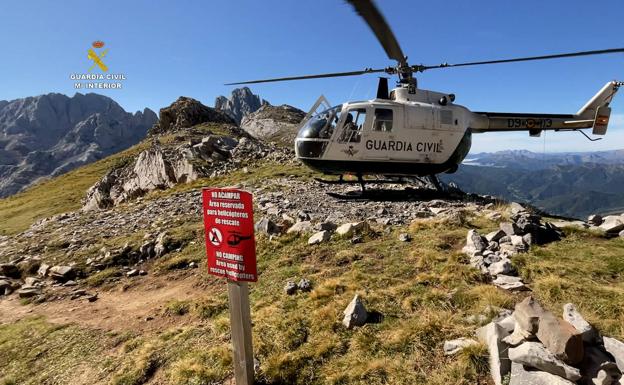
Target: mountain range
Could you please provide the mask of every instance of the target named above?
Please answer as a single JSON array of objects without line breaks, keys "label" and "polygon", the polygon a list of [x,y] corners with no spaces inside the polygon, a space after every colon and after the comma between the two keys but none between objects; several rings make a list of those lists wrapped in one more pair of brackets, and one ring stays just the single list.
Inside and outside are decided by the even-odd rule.
[{"label": "mountain range", "polygon": [[455,174],[443,175],[442,179],[446,182],[453,182],[463,190],[480,194],[496,195],[508,200],[529,203],[553,214],[581,218],[591,214],[608,214],[614,212],[621,212],[624,207],[624,149],[611,151],[557,153],[543,154],[526,151],[504,151],[492,153],[471,154]]},{"label": "mountain range", "polygon": [[55,176],[128,148],[145,137],[146,132],[157,120],[157,115],[147,108],[133,114],[127,112],[113,100],[105,96],[91,93],[85,95],[78,93],[71,97],[56,93],[7,101],[0,101],[0,197],[5,197],[20,191],[42,179]]}]

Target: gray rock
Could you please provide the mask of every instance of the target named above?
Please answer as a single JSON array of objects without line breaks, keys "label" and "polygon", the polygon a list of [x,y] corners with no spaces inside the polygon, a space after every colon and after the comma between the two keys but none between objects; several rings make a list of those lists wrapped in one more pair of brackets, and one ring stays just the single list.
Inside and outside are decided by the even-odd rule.
[{"label": "gray rock", "polygon": [[125,273],[127,277],[132,277],[140,275],[139,274],[139,270],[137,269],[133,269]]},{"label": "gray rock", "polygon": [[522,364],[516,363],[511,363],[511,372],[509,385],[575,385],[575,383],[556,375],[537,370],[528,370],[524,368]]},{"label": "gray rock", "polygon": [[3,276],[14,278],[19,278],[20,274],[19,270],[15,264],[11,263],[4,263],[0,264],[0,275]]},{"label": "gray rock", "polygon": [[586,344],[585,347],[584,356],[580,366],[581,371],[584,375],[586,384],[591,385],[617,385],[622,376],[622,374],[616,363],[612,362],[612,358],[606,353],[596,346]]},{"label": "gray rock", "polygon": [[577,310],[574,304],[568,303],[563,306],[563,319],[572,325],[582,336],[583,341],[589,343],[596,343],[598,335],[596,330],[587,322]]},{"label": "gray rock", "polygon": [[54,266],[50,268],[49,273],[50,277],[54,279],[63,282],[75,278],[76,274],[75,270],[70,266]]},{"label": "gray rock", "polygon": [[298,283],[297,285],[298,289],[302,291],[303,292],[309,292],[312,288],[312,286],[311,281],[305,278],[302,278]]},{"label": "gray rock", "polygon": [[324,230],[319,232],[318,232],[311,236],[308,240],[308,245],[314,245],[329,241],[331,237],[331,235],[329,231]]},{"label": "gray rock", "polygon": [[476,230],[472,229],[468,231],[466,243],[466,248],[473,249],[480,252],[486,249],[487,246],[487,242]]},{"label": "gray rock", "polygon": [[256,138],[281,143],[290,143],[294,142],[299,124],[305,116],[304,112],[298,109],[288,105],[274,106],[266,104],[257,110],[244,117],[241,122],[240,127]]},{"label": "gray rock", "polygon": [[362,233],[368,230],[370,225],[365,221],[360,221],[362,222],[347,223],[340,226],[336,228],[335,233],[340,236],[346,237],[350,237],[356,234]]},{"label": "gray rock", "polygon": [[253,94],[251,90],[247,87],[241,87],[233,90],[230,97],[220,96],[215,99],[215,109],[223,112],[234,119],[237,124],[241,124],[243,118],[251,114],[261,108],[262,104],[263,105],[268,103],[262,99],[257,95]]},{"label": "gray rock", "polygon": [[349,329],[358,326],[362,326],[365,324],[368,317],[368,312],[363,304],[360,296],[357,293],[352,300],[343,312],[344,316],[342,321],[343,325]]},{"label": "gray rock", "polygon": [[292,281],[288,281],[284,287],[284,292],[289,295],[291,295],[295,294],[298,288],[298,286]]},{"label": "gray rock", "polygon": [[515,215],[526,211],[526,208],[522,205],[516,202],[511,202],[509,205],[510,211],[512,215]]},{"label": "gray rock", "polygon": [[594,226],[598,226],[602,224],[603,220],[602,216],[597,214],[592,215],[588,216],[587,222],[592,225]]},{"label": "gray rock", "polygon": [[502,274],[498,274],[492,282],[494,285],[502,289],[512,291],[523,291],[528,289],[520,277],[506,275]]},{"label": "gray rock", "polygon": [[502,380],[510,371],[510,362],[508,356],[508,346],[501,340],[509,334],[503,327],[493,322],[492,322],[476,330],[476,334],[479,340],[488,347],[489,355],[489,365],[492,378],[495,385],[502,385]]},{"label": "gray rock", "polygon": [[287,233],[298,233],[296,234],[308,233],[312,231],[313,229],[312,223],[309,221],[299,221],[290,227],[287,231]]},{"label": "gray rock", "polygon": [[494,276],[500,275],[500,274],[504,275],[508,275],[514,271],[513,267],[510,260],[508,258],[504,258],[497,262],[496,262],[488,266],[488,270],[491,275]]},{"label": "gray rock", "polygon": [[20,298],[30,298],[41,294],[42,292],[41,288],[37,287],[23,287],[19,289],[18,288],[17,293]]},{"label": "gray rock", "polygon": [[11,283],[8,280],[0,279],[0,295],[4,295],[6,294],[6,290],[12,291],[12,287]]},{"label": "gray rock", "polygon": [[620,216],[611,215],[604,217],[603,223],[599,227],[607,233],[618,233],[622,230],[624,230],[624,218]]},{"label": "gray rock", "polygon": [[444,343],[443,349],[446,356],[454,355],[458,353],[465,348],[473,345],[477,345],[479,343],[472,339],[462,337],[457,339],[446,341]]},{"label": "gray rock", "polygon": [[408,233],[400,233],[398,239],[402,242],[407,242],[411,241],[412,238],[411,237]]},{"label": "gray rock", "polygon": [[48,274],[50,267],[50,265],[43,263],[42,263],[37,271],[37,275],[41,277],[46,277]]},{"label": "gray rock", "polygon": [[525,342],[517,347],[508,349],[509,359],[513,362],[519,363],[529,367],[535,368],[567,379],[571,381],[576,381],[580,379],[581,375],[579,370],[566,364],[557,358],[540,343],[536,342]]},{"label": "gray rock", "polygon": [[500,224],[500,228],[507,236],[518,235],[522,235],[522,231],[515,223],[511,222],[503,222],[501,223]]},{"label": "gray rock", "polygon": [[484,237],[490,242],[497,242],[507,234],[502,230],[499,229],[489,233]]},{"label": "gray rock", "polygon": [[268,234],[268,235],[275,234],[279,233],[279,229],[277,225],[272,221],[265,217],[256,222],[255,227],[255,231],[258,232]]},{"label": "gray rock", "polygon": [[620,371],[624,372],[624,343],[614,338],[608,337],[603,337],[603,339],[605,350],[613,356],[618,367]]},{"label": "gray rock", "polygon": [[516,321],[516,327],[526,331],[531,336],[537,332],[539,325],[539,319],[545,311],[537,301],[530,296],[528,296],[522,301],[516,304],[513,314],[513,316]]}]

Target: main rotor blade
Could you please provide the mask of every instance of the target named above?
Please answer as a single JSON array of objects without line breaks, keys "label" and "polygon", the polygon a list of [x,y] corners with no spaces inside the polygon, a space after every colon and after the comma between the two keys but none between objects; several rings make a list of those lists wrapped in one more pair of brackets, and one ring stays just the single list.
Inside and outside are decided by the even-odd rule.
[{"label": "main rotor blade", "polygon": [[582,56],[598,55],[602,54],[619,53],[624,52],[624,48],[615,48],[613,49],[587,51],[583,51],[568,53],[550,55],[526,57],[507,59],[462,63],[454,64],[444,63],[432,66],[414,66],[414,70],[420,72],[431,69],[455,67],[469,66],[490,64],[494,64],[515,62],[530,61],[563,58]]},{"label": "main rotor blade", "polygon": [[372,0],[346,0],[353,5],[356,11],[367,23],[375,35],[389,57],[397,61],[401,67],[405,66],[407,63],[404,55],[394,34],[383,16],[375,5]]},{"label": "main rotor blade", "polygon": [[251,84],[283,81],[296,80],[310,79],[323,78],[335,77],[352,76],[373,73],[386,72],[391,69],[377,69],[367,68],[364,70],[358,71],[344,72],[330,73],[313,75],[309,75],[288,77],[265,79],[248,81],[232,83],[227,83],[224,85],[238,85]]}]

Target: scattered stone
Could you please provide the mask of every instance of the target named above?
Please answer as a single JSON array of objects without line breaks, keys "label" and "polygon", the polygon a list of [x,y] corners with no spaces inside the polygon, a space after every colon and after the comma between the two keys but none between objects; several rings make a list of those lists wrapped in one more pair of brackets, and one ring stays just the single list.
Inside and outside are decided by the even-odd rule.
[{"label": "scattered stone", "polygon": [[37,275],[41,277],[45,277],[47,276],[50,269],[50,265],[43,263],[42,263],[37,271]]},{"label": "scattered stone", "polygon": [[292,281],[288,281],[284,287],[284,291],[287,295],[291,295],[295,294],[298,288],[298,286]]},{"label": "scattered stone", "polygon": [[586,379],[586,384],[597,385],[616,385],[621,383],[619,381],[622,375],[622,374],[617,365],[609,355],[596,346],[586,344],[585,346],[584,357],[582,362],[580,368]]},{"label": "scattered stone", "polygon": [[37,287],[23,287],[19,289],[18,288],[17,293],[20,298],[30,298],[41,294],[42,292],[41,288]]},{"label": "scattered stone", "polygon": [[[139,270],[139,274],[140,276],[144,276],[148,274],[147,271],[143,270]],[[189,266],[190,268],[190,263]]]},{"label": "scattered stone", "polygon": [[592,225],[595,226],[599,226],[602,224],[603,220],[602,216],[597,214],[595,214],[589,216],[587,222]]},{"label": "scattered stone", "polygon": [[599,227],[607,233],[618,233],[622,230],[624,230],[624,217],[614,215],[604,217],[603,223]]},{"label": "scattered stone", "polygon": [[567,379],[571,381],[576,381],[580,379],[581,375],[578,369],[568,365],[557,358],[540,343],[536,342],[525,342],[517,347],[508,349],[509,359],[513,362],[519,363],[529,367],[535,368]]},{"label": "scattered stone", "polygon": [[85,299],[89,302],[93,302],[97,301],[98,297],[97,293],[89,295],[89,294],[84,296]]},{"label": "scattered stone", "polygon": [[350,237],[357,233],[361,233],[368,230],[370,225],[365,221],[360,221],[362,222],[347,223],[337,227],[335,231],[337,235],[345,237]]},{"label": "scattered stone", "polygon": [[34,277],[28,277],[24,279],[25,285],[26,286],[34,286],[40,283],[41,282],[38,278]]},{"label": "scattered stone", "polygon": [[19,278],[20,274],[19,270],[15,264],[11,263],[4,263],[0,264],[0,276],[4,276],[12,278]]},{"label": "scattered stone", "polygon": [[486,249],[488,243],[484,239],[476,230],[473,229],[468,231],[466,244],[466,248],[481,252]]},{"label": "scattered stone", "polygon": [[318,232],[311,236],[308,240],[308,245],[314,245],[329,241],[331,237],[331,235],[329,231],[324,230],[319,232]]},{"label": "scattered stone", "polygon": [[507,234],[502,230],[499,229],[499,230],[494,231],[487,234],[485,237],[488,242],[497,242]]},{"label": "scattered stone", "polygon": [[492,282],[494,285],[502,289],[512,291],[519,291],[530,290],[526,286],[522,281],[520,277],[505,275],[506,274],[498,274]]},{"label": "scattered stone", "polygon": [[594,343],[597,339],[598,335],[596,330],[587,322],[577,310],[574,304],[568,303],[563,306],[563,319],[572,325],[582,336],[583,341],[587,343]]},{"label": "scattered stone", "polygon": [[526,369],[522,364],[516,363],[511,363],[511,372],[509,385],[575,385],[575,383],[556,375],[541,371]]},{"label": "scattered stone", "polygon": [[356,326],[363,326],[366,322],[368,315],[368,313],[362,302],[360,297],[357,293],[352,300],[343,312],[344,316],[342,323],[349,329],[350,329]]},{"label": "scattered stone", "polygon": [[199,265],[195,262],[190,262],[188,266],[190,268],[197,268],[198,266]]},{"label": "scattered stone", "polygon": [[539,325],[539,320],[542,314],[545,312],[541,305],[530,296],[528,296],[522,301],[516,304],[513,314],[514,318],[516,321],[516,327],[525,330],[529,335],[533,335],[537,332]]},{"label": "scattered stone", "polygon": [[400,233],[398,239],[402,242],[410,242],[412,238],[411,237],[408,233]]},{"label": "scattered stone", "polygon": [[508,356],[508,346],[501,340],[509,334],[505,329],[496,323],[492,322],[476,330],[477,338],[483,343],[487,345],[489,353],[489,366],[491,375],[495,385],[502,385],[503,379],[510,371],[510,362]]},{"label": "scattered stone", "polygon": [[76,274],[75,270],[70,266],[54,266],[50,268],[49,273],[50,277],[55,280],[63,282],[71,279],[75,278]]},{"label": "scattered stone", "polygon": [[515,223],[511,222],[504,222],[500,223],[500,228],[505,234],[509,236],[516,235],[521,235],[522,231]]},{"label": "scattered stone", "polygon": [[269,219],[265,217],[265,218],[260,219],[255,225],[255,231],[258,232],[264,233],[269,235],[274,234],[278,234],[279,232],[279,227],[273,222]]},{"label": "scattered stone", "polygon": [[296,234],[307,233],[312,232],[313,228],[312,223],[309,221],[300,221],[291,226],[287,231],[287,233],[298,233]]},{"label": "scattered stone", "polygon": [[298,282],[297,287],[297,288],[303,292],[309,292],[312,288],[312,286],[311,281],[305,278],[303,278]]},{"label": "scattered stone", "polygon": [[552,313],[545,311],[540,315],[538,329],[536,335],[540,342],[552,353],[558,358],[569,364],[577,364],[583,360],[583,342],[581,334],[569,323],[563,320],[558,318]]},{"label": "scattered stone", "polygon": [[498,276],[499,274],[506,275],[510,275],[508,274],[514,271],[514,270],[510,260],[508,258],[504,258],[499,261],[491,264],[488,268],[489,273],[493,276]]},{"label": "scattered stone", "polygon": [[522,205],[516,202],[512,202],[509,204],[509,208],[510,210],[512,215],[518,214],[522,212],[526,211],[526,208]]},{"label": "scattered stone", "polygon": [[454,355],[458,353],[465,348],[471,346],[476,345],[479,343],[472,339],[462,337],[454,340],[446,341],[444,343],[443,349],[446,356]]},{"label": "scattered stone", "polygon": [[139,274],[139,270],[137,269],[133,269],[125,273],[127,277],[132,277],[140,275]]},{"label": "scattered stone", "polygon": [[72,287],[77,285],[77,283],[73,280],[69,280],[67,281],[62,285],[65,287]]}]

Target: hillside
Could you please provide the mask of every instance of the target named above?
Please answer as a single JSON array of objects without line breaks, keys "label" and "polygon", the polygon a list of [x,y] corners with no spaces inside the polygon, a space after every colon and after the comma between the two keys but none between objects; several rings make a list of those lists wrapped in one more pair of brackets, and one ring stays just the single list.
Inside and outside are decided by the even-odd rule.
[{"label": "hillside", "polygon": [[[232,384],[226,282],[206,274],[200,195],[201,186],[238,186],[255,194],[255,220],[266,219],[258,229],[259,282],[250,285],[254,343],[259,384],[491,384],[487,348],[480,344],[454,356],[444,356],[444,341],[469,335],[525,297],[526,293],[498,289],[472,265],[463,251],[468,230],[475,229],[485,235],[509,220],[514,206],[480,196],[458,193],[439,197],[417,187],[406,201],[386,200],[341,201],[325,195],[325,188],[310,177],[317,176],[294,161],[292,152],[249,138],[230,123],[209,121],[220,117],[191,99],[183,99],[168,107],[172,111],[206,111],[200,121],[173,119],[191,126],[173,125],[124,152],[67,173],[0,202],[1,227],[6,236],[0,236],[0,262],[14,261],[17,271],[0,265],[26,286],[7,296],[0,296],[0,384]],[[624,300],[624,237],[610,238],[596,228],[581,230],[569,227],[562,240],[531,248],[511,258],[514,266],[537,300],[558,315],[563,304],[573,301],[585,318],[605,335],[624,339],[624,315],[619,306]],[[129,182],[139,175],[141,160],[154,153],[167,170],[192,151],[191,165],[197,173],[194,180],[174,178],[176,172],[163,174],[162,184],[115,201],[104,209],[81,210],[88,186],[98,186],[110,174]],[[343,310],[357,292],[371,315],[366,325],[348,330],[342,323]],[[287,295],[285,285],[308,279],[312,288]],[[320,244],[310,245],[309,238],[322,229],[332,236]],[[204,148],[206,142],[233,146],[225,152]],[[255,145],[253,154],[236,152],[239,146]],[[388,186],[393,197],[401,186]]]},{"label": "hillside", "polygon": [[478,154],[469,157],[470,161],[463,163],[455,174],[443,175],[442,179],[448,182],[454,182],[464,190],[480,194],[493,194],[504,199],[529,203],[551,213],[570,217],[585,218],[591,214],[597,213],[604,214],[621,212],[624,208],[624,196],[621,192],[624,188],[624,159],[621,151],[560,154],[537,154],[526,151],[512,151],[487,154]]}]

